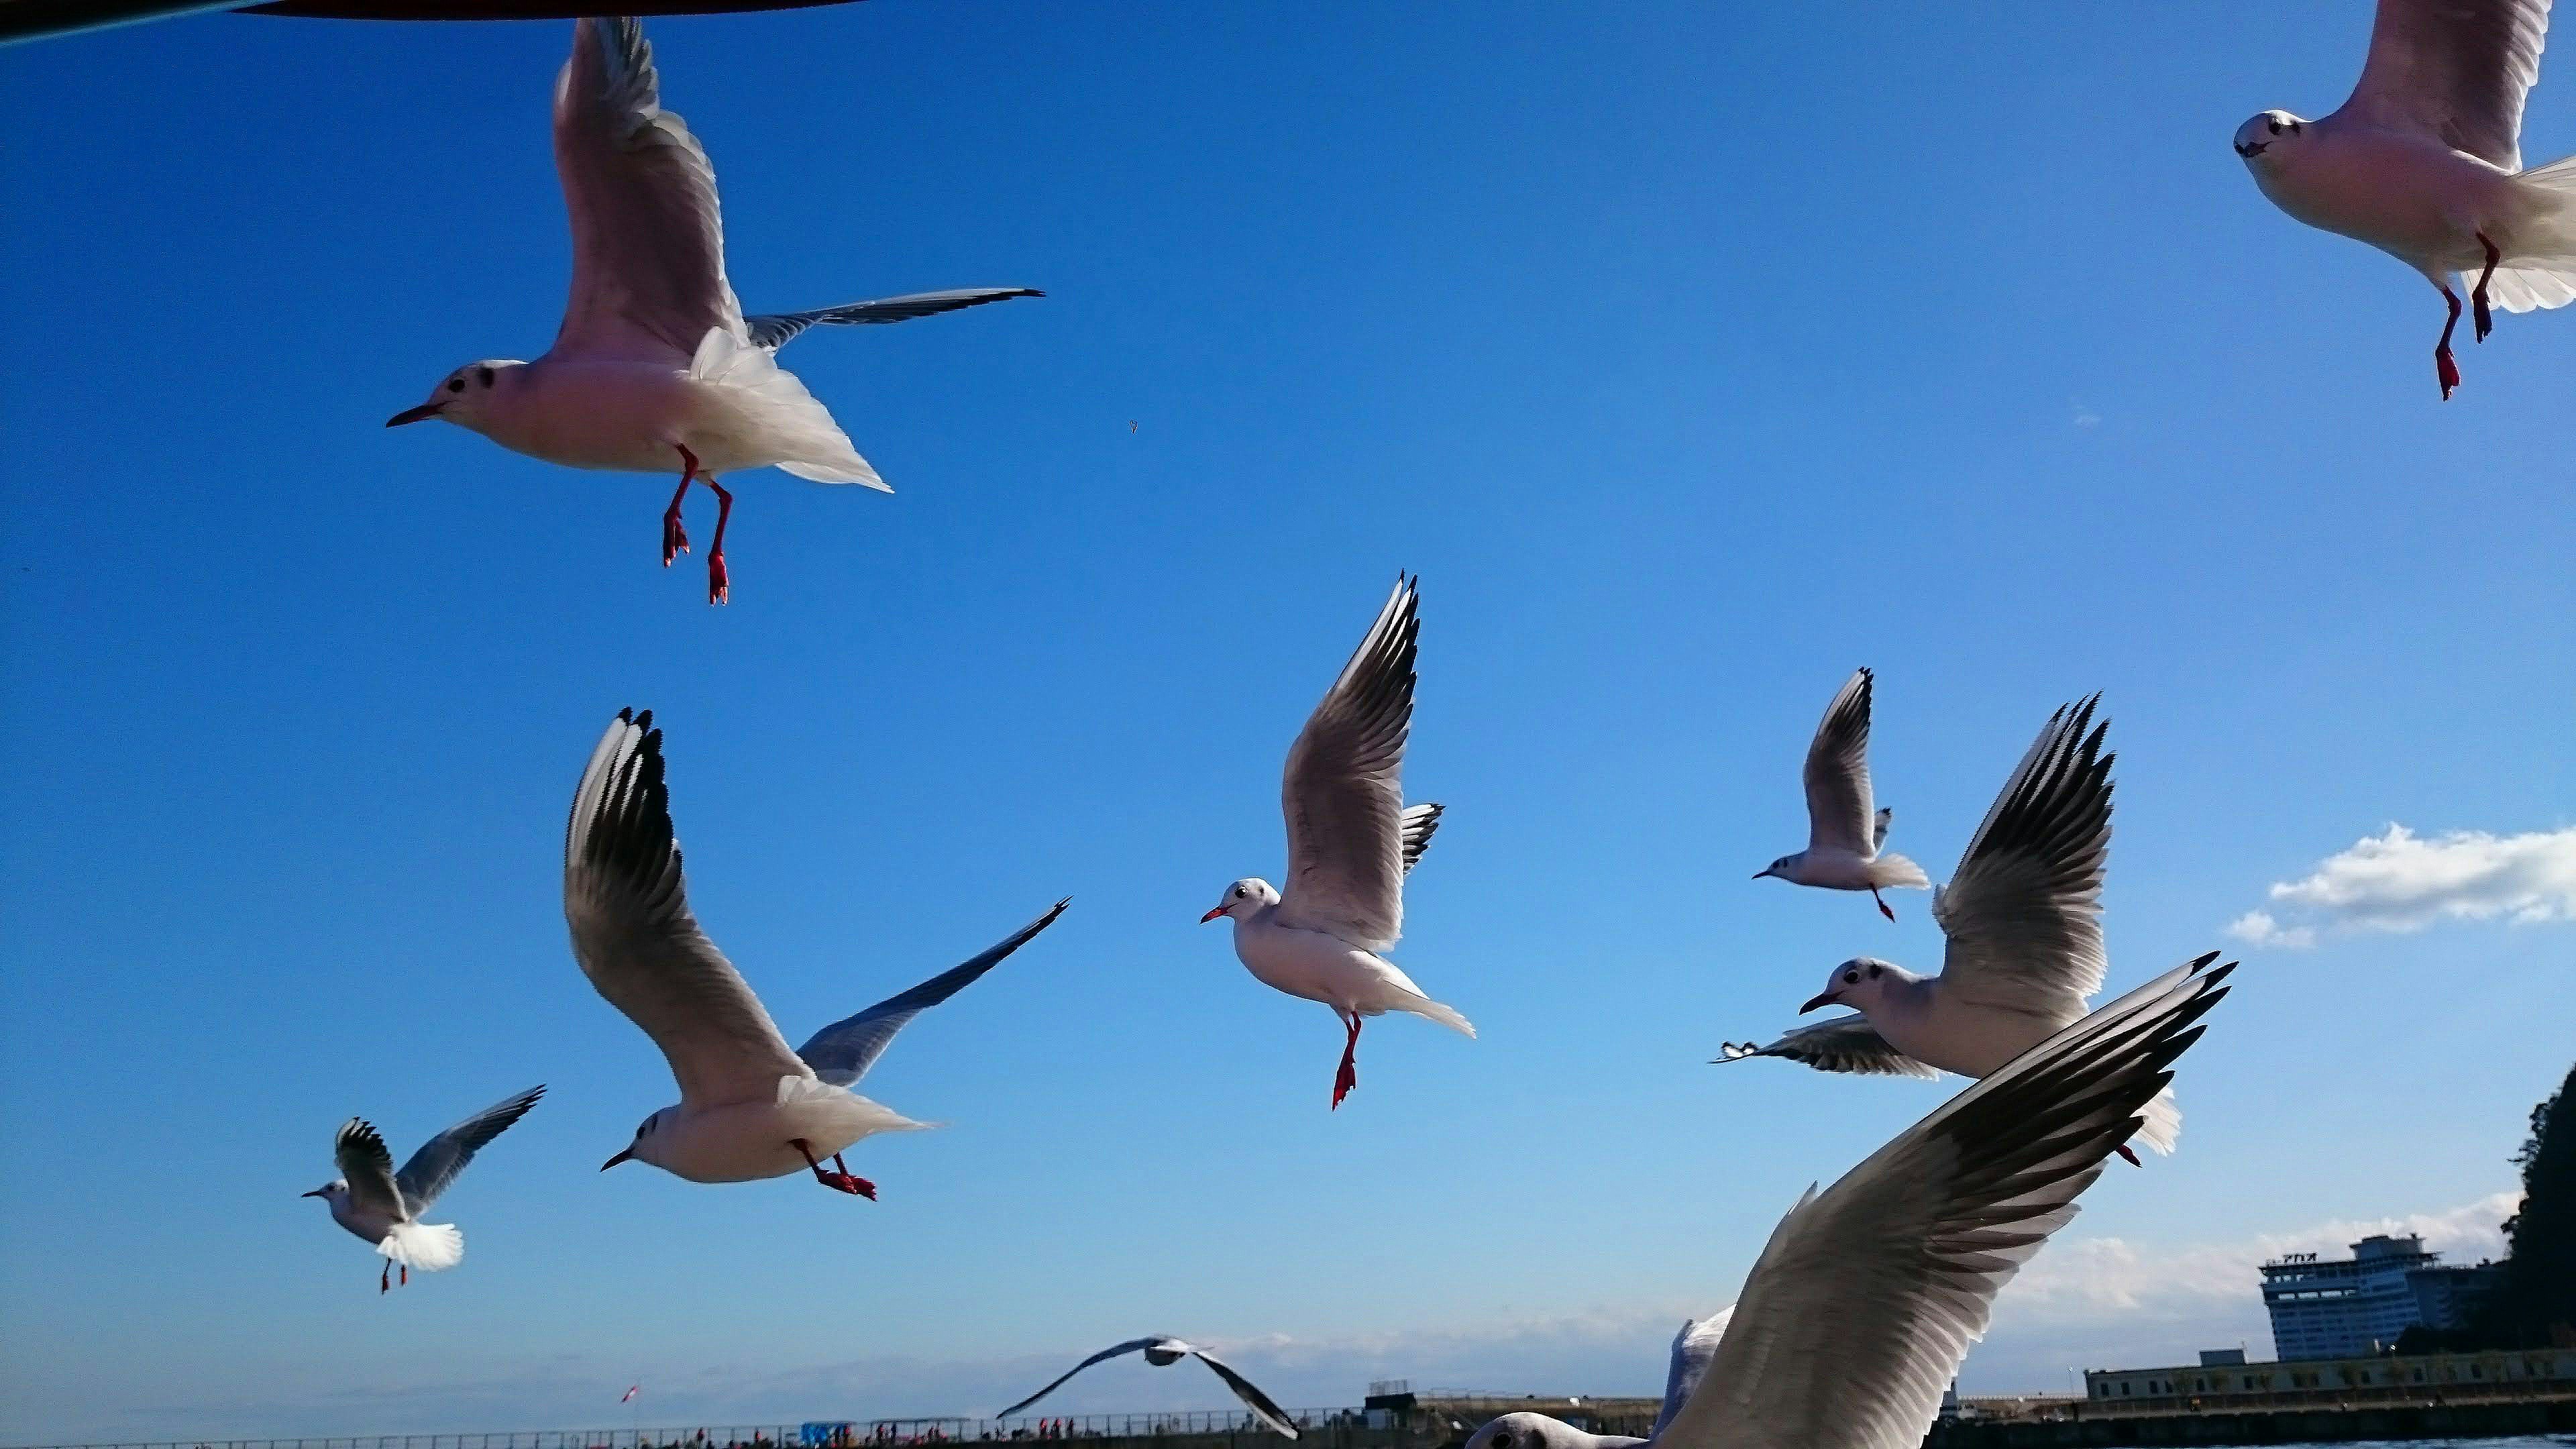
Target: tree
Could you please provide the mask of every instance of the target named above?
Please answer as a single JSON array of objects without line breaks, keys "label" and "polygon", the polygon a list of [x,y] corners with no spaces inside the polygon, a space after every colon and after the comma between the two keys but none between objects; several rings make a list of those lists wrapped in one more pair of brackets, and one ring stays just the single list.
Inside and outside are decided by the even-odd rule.
[{"label": "tree", "polygon": [[2495,1347],[2543,1346],[2559,1342],[2576,1343],[2576,1068],[2572,1068],[2558,1092],[2532,1109],[2530,1136],[2513,1160],[2521,1169],[2525,1196],[2518,1211],[2503,1224],[2509,1248],[2500,1286],[2479,1316],[2475,1335]]}]

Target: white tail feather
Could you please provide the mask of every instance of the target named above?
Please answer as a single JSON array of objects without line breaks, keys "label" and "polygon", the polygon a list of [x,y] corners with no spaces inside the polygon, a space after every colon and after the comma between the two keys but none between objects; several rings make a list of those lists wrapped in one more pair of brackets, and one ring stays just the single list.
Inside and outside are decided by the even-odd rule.
[{"label": "white tail feather", "polygon": [[2161,1155],[2170,1155],[2177,1146],[2180,1128],[2180,1113],[2172,1089],[2168,1086],[2147,1103],[2140,1113],[2142,1122],[2136,1138]]},{"label": "white tail feather", "polygon": [[1930,883],[1924,871],[1909,858],[1899,854],[1880,854],[1869,863],[1868,869],[1872,883],[1879,888],[1927,888]]},{"label": "white tail feather", "polygon": [[891,492],[826,410],[794,375],[777,367],[769,350],[738,339],[723,328],[712,328],[702,340],[690,365],[692,379],[726,388],[736,409],[778,455],[776,466],[792,475],[818,482],[857,484]]},{"label": "white tail feather", "polygon": [[1410,1012],[1456,1031],[1472,1039],[1477,1035],[1473,1026],[1461,1013],[1446,1005],[1426,997],[1416,996],[1412,1001],[1397,1005],[1393,1009]]},{"label": "white tail feather", "polygon": [[407,1268],[425,1271],[441,1271],[455,1266],[464,1256],[462,1232],[452,1225],[437,1225],[414,1222],[401,1222],[394,1225],[376,1247],[378,1253]]},{"label": "white tail feather", "polygon": [[2512,313],[2555,308],[2576,300],[2576,155],[2519,174],[2515,179],[2528,212],[2514,226],[2509,261],[2494,272],[2487,288],[2493,305]]},{"label": "white tail feather", "polygon": [[811,1076],[781,1076],[776,1101],[782,1107],[811,1103],[828,1111],[835,1125],[857,1130],[860,1136],[891,1131],[929,1130],[940,1124],[914,1121],[870,1099]]}]

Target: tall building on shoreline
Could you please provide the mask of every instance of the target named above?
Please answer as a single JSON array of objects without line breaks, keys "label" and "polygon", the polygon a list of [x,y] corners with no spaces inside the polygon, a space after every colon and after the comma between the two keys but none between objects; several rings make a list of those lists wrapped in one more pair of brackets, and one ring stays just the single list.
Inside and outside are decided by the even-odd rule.
[{"label": "tall building on shoreline", "polygon": [[2352,1244],[2353,1258],[2322,1261],[2317,1254],[2290,1254],[2261,1265],[2263,1299],[2271,1322],[2276,1358],[2282,1361],[2357,1358],[2388,1351],[2407,1328],[2421,1326],[2445,1330],[2461,1326],[2496,1281],[2495,1266],[2457,1267],[2440,1264],[2438,1254],[2425,1251],[2419,1236],[2372,1235]]}]

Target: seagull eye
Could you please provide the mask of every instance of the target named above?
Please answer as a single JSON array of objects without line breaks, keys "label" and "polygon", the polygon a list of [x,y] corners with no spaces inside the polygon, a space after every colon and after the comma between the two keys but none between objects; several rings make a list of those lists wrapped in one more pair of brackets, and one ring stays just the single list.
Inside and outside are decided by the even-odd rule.
[{"label": "seagull eye", "polygon": [[1860,979],[1860,973],[1856,970],[1845,973],[1844,978],[1845,984],[1856,984]]},{"label": "seagull eye", "polygon": [[2283,127],[2281,122],[2275,118],[2267,118],[2267,125],[2270,133],[2276,135],[2281,134]]},{"label": "seagull eye", "polygon": [[453,393],[462,393],[465,385],[462,377],[452,377],[447,384],[447,390]]},{"label": "seagull eye", "polygon": [[1506,1431],[1497,1434],[1492,1441],[1493,1449],[1511,1449],[1514,1437]]}]

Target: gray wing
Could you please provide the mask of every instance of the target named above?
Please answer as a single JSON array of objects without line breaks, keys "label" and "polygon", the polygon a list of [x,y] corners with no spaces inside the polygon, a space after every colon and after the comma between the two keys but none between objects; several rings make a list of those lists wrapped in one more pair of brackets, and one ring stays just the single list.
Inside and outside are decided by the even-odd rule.
[{"label": "gray wing", "polygon": [[1069,905],[1069,897],[999,943],[963,963],[816,1032],[796,1053],[823,1081],[846,1088],[861,1079],[899,1031],[920,1011],[949,999],[1052,924]]},{"label": "gray wing", "polygon": [[1399,819],[1402,842],[1402,861],[1404,872],[1408,875],[1426,851],[1445,811],[1445,807],[1435,802],[1405,808]]},{"label": "gray wing", "polygon": [[2425,134],[2512,172],[2521,169],[2518,137],[2527,94],[2537,80],[2551,0],[2379,0],[2367,58],[2359,82],[2337,115],[2349,113],[2376,126]]},{"label": "gray wing", "polygon": [[1778,1226],[1753,1268],[1707,1373],[1656,1442],[1659,1449],[1917,1449],[1960,1362],[1987,1325],[1994,1295],[2077,1211],[2073,1200],[2098,1177],[2109,1153],[2137,1130],[2144,1107],[2171,1080],[2171,1065],[2202,1033],[2198,1021],[2221,997],[2229,966],[2206,970],[2214,955],[2201,958],[2069,1026],[1939,1108],[1817,1195],[1812,1189]]},{"label": "gray wing", "polygon": [[1731,1305],[1708,1318],[1686,1321],[1672,1343],[1666,1391],[1657,1417],[1648,1437],[1649,1441],[1661,1435],[1705,1376],[1735,1309]]},{"label": "gray wing", "polygon": [[1803,780],[1810,818],[1810,849],[1833,848],[1866,857],[1874,853],[1872,790],[1867,761],[1873,678],[1871,670],[1862,667],[1844,683],[1822,717],[1803,766]]},{"label": "gray wing", "polygon": [[1219,1376],[1256,1417],[1278,1433],[1293,1440],[1299,1437],[1299,1432],[1283,1409],[1264,1392],[1240,1374],[1205,1350],[1193,1348],[1191,1352],[1204,1364]]},{"label": "gray wing", "polygon": [[966,288],[906,295],[795,313],[753,315],[744,319],[752,344],[774,350],[815,325],[859,325],[897,322],[1014,298],[1045,296],[1042,291],[1026,288]]},{"label": "gray wing", "polygon": [[425,1212],[448,1187],[479,1150],[523,1117],[546,1091],[542,1084],[506,1099],[439,1134],[422,1145],[396,1174],[396,1182],[412,1215]]},{"label": "gray wing", "polygon": [[1035,1403],[1087,1368],[1116,1357],[1170,1344],[1178,1344],[1183,1352],[1189,1346],[1161,1336],[1150,1336],[1127,1341],[1095,1353],[1037,1391],[994,1415],[997,1419],[1008,1418]]},{"label": "gray wing", "polygon": [[1882,848],[1892,822],[1892,808],[1882,807],[1875,812],[1871,845],[1874,852]]},{"label": "gray wing", "polygon": [[566,836],[564,900],[575,956],[595,989],[646,1032],[666,1055],[687,1106],[775,1101],[781,1077],[811,1077],[744,980],[700,928],[687,904],[681,858],[670,817],[661,732],[651,726],[651,714],[621,711],[603,735],[576,791]]},{"label": "gray wing", "polygon": [[2100,926],[2100,896],[2111,832],[2112,756],[2101,751],[2108,724],[2091,725],[2098,695],[2056,711],[1990,809],[1949,882],[1936,891],[1932,912],[1947,936],[1942,990],[1985,1006],[2071,1022],[2104,982],[2105,955]]},{"label": "gray wing", "polygon": [[725,275],[720,212],[712,163],[680,117],[660,108],[657,70],[637,20],[621,17],[577,19],[572,53],[557,80],[553,115],[555,152],[570,221],[573,261],[570,297],[554,350],[569,354],[687,360],[713,328],[743,336],[741,310]]},{"label": "gray wing", "polygon": [[1418,629],[1416,582],[1401,577],[1366,637],[1318,705],[1290,751],[1283,780],[1283,810],[1287,823],[1289,872],[1276,918],[1284,925],[1325,932],[1365,949],[1382,950],[1401,936],[1403,856],[1401,769],[1413,706]]},{"label": "gray wing", "polygon": [[352,1118],[339,1129],[334,1142],[335,1163],[343,1180],[347,1183],[353,1205],[399,1219],[410,1217],[396,1181],[389,1151],[376,1127],[362,1118]]},{"label": "gray wing", "polygon": [[1868,1075],[1897,1075],[1937,1080],[1940,1071],[1897,1050],[1861,1014],[1853,1013],[1794,1028],[1767,1046],[1748,1042],[1722,1042],[1719,1064],[1765,1056],[1798,1062],[1824,1071]]}]

